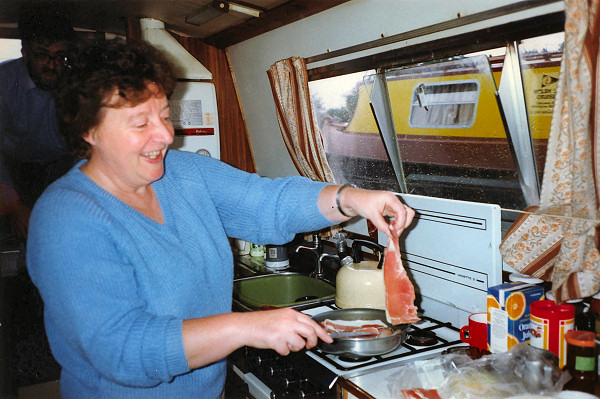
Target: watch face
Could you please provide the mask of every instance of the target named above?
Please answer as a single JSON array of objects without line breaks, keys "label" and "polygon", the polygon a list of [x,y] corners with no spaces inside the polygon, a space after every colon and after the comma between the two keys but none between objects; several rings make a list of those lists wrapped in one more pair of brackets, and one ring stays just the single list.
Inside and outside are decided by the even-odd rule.
[{"label": "watch face", "polygon": [[196,151],[197,154],[209,156],[209,157],[211,156],[210,152],[206,149],[200,149]]}]

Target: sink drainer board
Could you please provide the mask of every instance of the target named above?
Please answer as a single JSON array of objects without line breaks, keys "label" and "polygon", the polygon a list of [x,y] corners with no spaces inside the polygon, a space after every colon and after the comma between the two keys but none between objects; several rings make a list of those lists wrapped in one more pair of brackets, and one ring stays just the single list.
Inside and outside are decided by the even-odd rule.
[{"label": "sink drainer board", "polygon": [[234,281],[233,293],[236,299],[246,306],[257,307],[271,306],[280,307],[291,306],[313,301],[333,298],[335,295],[335,287],[328,283],[322,280],[300,274],[291,273],[289,274],[283,274],[265,275]]}]

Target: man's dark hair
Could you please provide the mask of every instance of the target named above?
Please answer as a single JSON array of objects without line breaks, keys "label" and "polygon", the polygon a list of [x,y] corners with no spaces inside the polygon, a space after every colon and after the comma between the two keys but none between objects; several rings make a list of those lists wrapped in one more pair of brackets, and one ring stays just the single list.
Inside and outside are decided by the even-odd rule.
[{"label": "man's dark hair", "polygon": [[75,32],[67,15],[63,10],[52,7],[29,7],[21,11],[18,27],[20,37],[22,41],[46,42],[51,43],[63,41],[73,41],[75,38]]}]

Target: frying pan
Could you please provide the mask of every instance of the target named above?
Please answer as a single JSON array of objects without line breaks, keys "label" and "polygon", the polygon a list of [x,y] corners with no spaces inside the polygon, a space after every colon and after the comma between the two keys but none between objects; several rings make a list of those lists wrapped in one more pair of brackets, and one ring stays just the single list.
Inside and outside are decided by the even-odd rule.
[{"label": "frying pan", "polygon": [[320,323],[327,319],[334,320],[352,321],[359,320],[374,320],[379,321],[392,329],[393,334],[387,337],[373,338],[335,338],[332,344],[328,344],[319,339],[317,346],[324,352],[353,359],[358,359],[380,355],[393,351],[405,341],[410,324],[403,324],[394,326],[387,322],[384,310],[367,308],[353,308],[349,309],[345,309],[329,311],[313,316],[313,320]]}]

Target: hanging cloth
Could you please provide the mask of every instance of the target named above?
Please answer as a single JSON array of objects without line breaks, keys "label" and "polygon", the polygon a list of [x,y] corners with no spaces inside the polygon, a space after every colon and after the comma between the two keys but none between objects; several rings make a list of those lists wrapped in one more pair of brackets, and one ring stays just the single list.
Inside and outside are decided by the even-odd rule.
[{"label": "hanging cloth", "polygon": [[311,104],[308,83],[308,78],[305,59],[297,57],[292,57],[274,63],[267,72],[270,82],[276,106],[277,116],[284,142],[295,166],[301,175],[316,181],[335,183],[333,174],[326,158],[322,136]]},{"label": "hanging cloth", "polygon": [[548,143],[547,156],[539,206],[528,208],[509,229],[500,246],[500,250],[503,260],[517,271],[552,282],[552,289],[557,302],[594,295],[600,290],[600,255],[597,244],[598,212],[598,126],[597,119],[600,114],[598,107],[598,49],[599,33],[598,8],[600,0],[565,0],[565,33],[563,54]]},{"label": "hanging cloth", "polygon": [[[267,72],[269,78],[276,107],[276,113],[284,142],[295,166],[301,175],[316,181],[335,183],[335,179],[326,157],[322,137],[312,105],[308,85],[308,77],[305,59],[297,57],[293,57],[275,62]],[[336,225],[320,233],[324,237],[333,237],[340,229]]]}]

